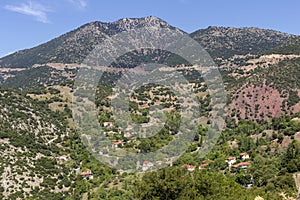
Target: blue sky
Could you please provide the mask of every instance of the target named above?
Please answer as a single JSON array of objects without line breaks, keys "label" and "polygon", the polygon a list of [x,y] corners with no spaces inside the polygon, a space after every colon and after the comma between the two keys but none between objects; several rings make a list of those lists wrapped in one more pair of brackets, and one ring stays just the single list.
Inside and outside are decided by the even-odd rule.
[{"label": "blue sky", "polygon": [[179,28],[187,32],[191,32],[211,25],[218,26],[251,27],[257,27],[277,30],[300,35],[300,0],[287,0],[283,1],[275,0],[253,0],[249,1],[237,0],[211,0],[207,1],[197,0],[152,0],[150,1],[138,0],[46,0],[0,0],[0,24],[1,28],[0,35],[0,57],[12,52],[26,48],[32,47],[47,41],[78,27],[88,22],[95,21],[111,22],[126,17],[143,17],[151,15],[161,18],[170,24]]}]

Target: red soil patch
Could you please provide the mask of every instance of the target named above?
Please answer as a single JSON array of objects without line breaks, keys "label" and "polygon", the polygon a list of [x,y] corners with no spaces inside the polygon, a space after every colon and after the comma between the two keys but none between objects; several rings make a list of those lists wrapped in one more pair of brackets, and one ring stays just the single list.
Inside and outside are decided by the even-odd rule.
[{"label": "red soil patch", "polygon": [[[292,107],[292,111],[295,112],[293,113],[300,112],[300,102],[297,103],[297,104]],[[300,89],[298,89],[297,91],[298,93],[299,98],[300,96]]]},{"label": "red soil patch", "polygon": [[[280,93],[277,89],[270,87],[264,83],[260,86],[248,85],[243,85],[239,90],[235,92],[232,99],[232,103],[229,105],[228,114],[234,118],[238,119],[238,116],[243,119],[247,118],[253,120],[257,120],[264,119],[264,120],[275,117],[279,117],[282,113],[282,106],[284,101],[288,97],[282,97]],[[285,107],[288,105],[284,105]],[[300,103],[299,108],[300,110]]]}]

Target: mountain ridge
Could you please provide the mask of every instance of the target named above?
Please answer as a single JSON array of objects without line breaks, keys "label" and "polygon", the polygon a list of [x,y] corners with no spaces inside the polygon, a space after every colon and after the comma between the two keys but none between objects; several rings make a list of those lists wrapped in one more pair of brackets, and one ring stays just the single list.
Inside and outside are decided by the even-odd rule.
[{"label": "mountain ridge", "polygon": [[0,59],[0,67],[22,68],[26,68],[36,64],[42,64],[54,62],[55,63],[80,63],[96,45],[103,41],[106,35],[110,36],[123,31],[136,28],[151,26],[167,27],[172,29],[176,29],[157,17],[150,16],[143,18],[126,18],[118,20],[114,22],[104,22],[96,21],[85,24],[75,29],[53,39],[47,42],[31,48],[18,51],[12,54],[6,56]]},{"label": "mountain ridge", "polygon": [[229,27],[222,27],[210,26],[205,29],[200,29],[190,34],[192,38],[199,42],[210,54],[213,58],[220,57],[226,59],[234,55],[238,55],[255,54],[262,53],[279,45],[283,44],[296,37],[295,35],[285,33],[273,30],[253,27],[245,27],[241,28]]},{"label": "mountain ridge", "polygon": [[[184,32],[178,28],[172,26],[162,19],[152,16],[141,18],[125,18],[112,22],[107,22],[95,21],[87,23],[73,30],[59,36],[44,43],[28,49],[21,50],[7,56],[0,58],[0,68],[26,68],[35,64],[56,63],[81,63],[91,50],[98,44],[102,42],[106,35],[110,36],[126,30],[148,26],[166,27]],[[253,28],[245,28],[223,27],[210,26],[205,29],[200,29],[190,34],[190,36],[201,44],[211,55],[215,59],[220,57],[227,58],[237,53],[247,54],[248,53],[256,53],[257,51],[248,50],[250,48],[254,48],[256,42],[262,41],[258,50],[267,50],[282,44],[295,37],[294,35],[267,29]],[[258,34],[253,33],[249,35],[252,37],[248,40],[245,32],[255,30]],[[247,49],[240,47],[248,41],[252,44],[246,46]],[[268,39],[263,40],[260,36],[264,36]],[[239,38],[239,40],[235,42],[235,38]],[[274,37],[271,39],[267,38],[272,36]],[[276,42],[274,43],[274,38]],[[223,42],[219,40],[224,40]]]}]

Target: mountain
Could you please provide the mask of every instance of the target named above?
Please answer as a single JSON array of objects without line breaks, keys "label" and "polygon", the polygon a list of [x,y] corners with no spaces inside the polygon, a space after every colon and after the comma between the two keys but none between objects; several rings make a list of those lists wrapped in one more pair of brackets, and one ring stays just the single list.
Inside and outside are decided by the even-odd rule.
[{"label": "mountain", "polygon": [[147,27],[158,27],[176,29],[164,21],[158,18],[151,16],[143,18],[126,18],[110,23],[100,22],[98,21],[89,23],[82,26],[59,37],[58,37],[36,47],[19,51],[0,59],[0,68],[26,68],[35,64],[56,63],[81,63],[88,54],[97,44],[101,43],[106,36],[111,36],[124,31],[136,28]]},{"label": "mountain", "polygon": [[268,50],[284,43],[296,37],[295,35],[288,34],[272,30],[261,29],[257,28],[244,28],[222,27],[210,26],[209,28],[203,29],[198,30],[190,34],[192,38],[199,42],[208,52],[213,58],[227,58],[231,57],[235,55],[258,54]]},{"label": "mountain", "polygon": [[[139,18],[125,18],[114,22],[108,23],[98,21],[89,23],[82,26],[61,36],[51,40],[48,42],[32,48],[19,51],[0,59],[0,68],[26,68],[35,64],[58,63],[81,63],[91,50],[98,44],[102,42],[106,35],[109,36],[128,30],[135,28],[154,26],[176,29],[164,21],[156,17],[150,16],[151,17]],[[227,58],[236,54],[241,55],[250,53],[255,54],[265,51],[282,44],[295,37],[294,35],[283,33],[277,31],[254,28],[236,28],[214,27],[212,26],[205,29],[201,29],[190,34],[190,36],[201,44],[213,58]]]},{"label": "mountain", "polygon": [[[232,108],[228,113],[238,119],[249,118],[253,120],[266,119],[270,117],[278,117],[283,113],[290,114],[293,106],[293,112],[299,111],[300,107],[297,103],[299,86],[298,81],[298,71],[299,62],[298,55],[300,51],[300,40],[297,36],[276,31],[256,28],[239,28],[211,26],[194,32],[189,35],[200,43],[210,54],[216,60],[222,60],[220,67],[228,93],[232,95],[230,99]],[[107,36],[111,36],[118,33],[135,28],[148,27],[165,27],[176,29],[161,19],[151,16],[143,18],[125,18],[111,23],[97,22],[91,22],[46,43],[30,49],[23,50],[7,56],[0,60],[0,82],[2,86],[23,89],[51,85],[56,85],[73,80],[76,74],[76,69],[88,53]],[[142,62],[165,60],[169,58],[169,54],[158,51],[146,51],[134,52],[125,58],[115,66],[121,68],[135,66]],[[271,109],[269,105],[274,98],[278,99]],[[172,58],[173,65],[179,60]],[[253,94],[255,98],[251,98]]]},{"label": "mountain", "polygon": [[[298,111],[297,98],[297,82],[298,75],[297,70],[298,64],[298,60],[290,60],[297,57],[288,58],[280,56],[265,58],[271,53],[284,54],[297,53],[299,49],[300,38],[294,35],[283,33],[277,31],[254,28],[250,28],[214,27],[212,26],[205,29],[201,29],[190,34],[190,36],[200,43],[212,56],[217,61],[224,60],[220,68],[228,91],[234,98],[229,99],[234,104],[232,109],[230,109],[229,114],[238,118],[248,118],[256,120],[271,117],[278,117],[292,106],[296,106],[295,111]],[[143,18],[125,18],[111,23],[97,22],[91,22],[46,43],[30,49],[20,51],[5,57],[0,60],[0,69],[8,69],[10,70],[0,72],[1,78],[0,82],[2,86],[20,89],[32,88],[50,85],[58,85],[64,82],[72,81],[76,74],[76,69],[88,53],[107,36],[111,36],[121,32],[135,28],[148,27],[164,27],[176,29],[164,21],[155,17],[151,16]],[[176,58],[168,56],[171,54],[160,51],[152,51],[145,50],[137,52],[132,52],[128,57],[127,53],[124,58],[120,58],[114,67],[124,68],[136,66],[142,62],[146,62],[153,61],[158,62],[167,60],[174,64],[181,64],[181,61]],[[254,94],[260,96],[264,96],[264,99],[250,99],[242,93],[251,93],[262,90],[263,88],[270,93],[273,87],[275,93]],[[277,98],[278,102],[274,108],[269,108],[270,102],[268,96],[277,94],[272,98]],[[283,99],[284,92],[289,94]],[[253,90],[249,90],[250,85],[253,85]],[[261,108],[260,112],[256,112],[257,108]],[[289,78],[291,71],[294,76]],[[261,66],[269,66],[260,69]],[[234,108],[237,104],[239,109]],[[264,63],[266,58],[268,63]],[[253,60],[256,64],[251,63]]]}]

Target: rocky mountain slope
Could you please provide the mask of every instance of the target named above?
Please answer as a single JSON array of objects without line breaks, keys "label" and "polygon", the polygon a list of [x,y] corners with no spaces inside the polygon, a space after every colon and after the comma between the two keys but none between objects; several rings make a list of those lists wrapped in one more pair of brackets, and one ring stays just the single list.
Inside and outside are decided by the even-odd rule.
[{"label": "rocky mountain slope", "polygon": [[164,21],[158,18],[150,16],[151,17],[139,18],[126,18],[110,23],[106,23],[97,21],[86,24],[78,28],[48,42],[35,47],[17,52],[0,59],[0,64],[1,68],[26,68],[35,64],[56,63],[81,63],[91,50],[93,50],[96,45],[103,41],[106,36],[110,36],[131,29],[145,27],[166,27],[176,29]]},{"label": "rocky mountain slope", "polygon": [[242,28],[224,27],[220,27],[210,26],[209,28],[203,29],[198,30],[190,34],[192,38],[199,42],[210,54],[214,58],[227,58],[231,57],[235,55],[256,54],[261,53],[265,51],[287,42],[296,36],[272,30],[261,29],[257,28]]},{"label": "rocky mountain slope", "polygon": [[62,141],[69,137],[69,133],[66,128],[65,120],[57,115],[43,104],[33,100],[23,94],[8,90],[0,89],[0,101],[1,109],[0,113],[1,119],[0,128],[1,126],[0,137],[1,159],[0,167],[1,179],[0,193],[1,199],[14,199],[17,197],[24,198],[30,195],[36,196],[38,192],[43,196],[52,193],[53,196],[66,196],[71,190],[72,180],[69,178],[75,174],[72,170],[66,169],[63,166],[56,164],[55,155],[68,150],[62,146]]},{"label": "rocky mountain slope", "polygon": [[[87,187],[79,188],[84,184],[89,184],[86,179],[93,179],[95,185],[99,185],[104,176],[108,177],[111,171],[94,158],[91,155],[84,147],[75,131],[72,127],[71,119],[70,100],[70,87],[55,86],[51,87],[35,89],[25,93],[6,89],[0,89],[0,104],[1,108],[0,113],[0,147],[1,151],[0,174],[0,199],[67,199],[71,196],[75,199],[79,199]],[[87,178],[83,173],[91,169],[91,173]]]}]

